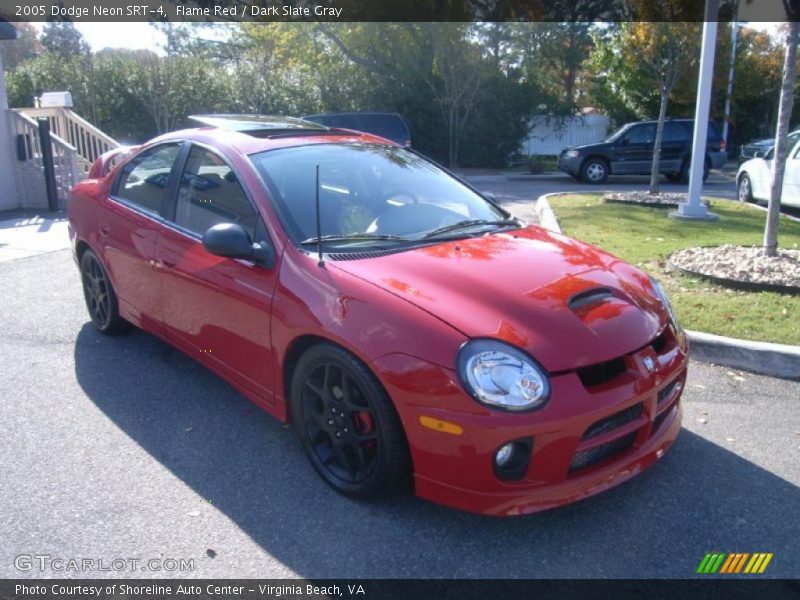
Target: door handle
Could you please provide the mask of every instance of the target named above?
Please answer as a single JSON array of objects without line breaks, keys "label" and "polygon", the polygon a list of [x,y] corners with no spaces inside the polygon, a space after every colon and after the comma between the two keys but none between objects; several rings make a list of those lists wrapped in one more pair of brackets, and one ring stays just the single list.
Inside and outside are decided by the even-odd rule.
[{"label": "door handle", "polygon": [[101,235],[105,237],[109,235],[111,231],[111,227],[107,224],[106,223],[102,223],[99,227],[99,231]]}]

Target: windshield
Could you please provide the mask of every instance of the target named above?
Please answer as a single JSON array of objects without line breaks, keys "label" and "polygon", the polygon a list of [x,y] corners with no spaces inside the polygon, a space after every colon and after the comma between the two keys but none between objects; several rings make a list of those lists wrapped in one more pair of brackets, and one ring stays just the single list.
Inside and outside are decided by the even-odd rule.
[{"label": "windshield", "polygon": [[626,124],[606,139],[605,142],[609,143],[615,141],[621,137],[627,130],[631,128],[633,124]]},{"label": "windshield", "polygon": [[284,226],[297,243],[308,243],[317,238],[315,199],[316,169],[319,164],[320,231],[327,245],[381,245],[421,240],[440,235],[462,236],[509,224],[508,215],[427,160],[403,148],[374,144],[316,144],[267,151],[250,156],[274,198]]}]

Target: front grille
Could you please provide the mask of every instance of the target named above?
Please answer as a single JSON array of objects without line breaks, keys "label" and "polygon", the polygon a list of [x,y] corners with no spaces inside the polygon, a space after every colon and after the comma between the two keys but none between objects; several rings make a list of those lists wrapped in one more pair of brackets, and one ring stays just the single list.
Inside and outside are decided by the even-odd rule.
[{"label": "front grille", "polygon": [[614,430],[634,421],[641,415],[643,410],[642,403],[634,405],[596,422],[586,431],[582,437],[582,441],[595,437]]},{"label": "front grille", "polygon": [[577,369],[577,373],[584,387],[588,388],[602,384],[612,380],[626,371],[626,366],[624,361],[621,357],[604,362]]},{"label": "front grille", "polygon": [[666,331],[662,331],[662,333],[654,339],[651,345],[654,351],[658,356],[666,345],[667,341],[666,335]]},{"label": "front grille", "polygon": [[673,407],[663,411],[662,413],[657,416],[653,423],[652,429],[652,433],[655,434],[668,416],[672,414],[675,409],[677,405],[673,405]]},{"label": "front grille", "polygon": [[628,434],[610,442],[597,446],[593,448],[577,452],[571,462],[569,470],[571,472],[587,468],[609,458],[627,451],[633,443],[636,437],[636,432],[632,432]]},{"label": "front grille", "polygon": [[663,403],[671,394],[675,388],[679,380],[676,378],[668,384],[657,393],[657,400],[658,404]]}]

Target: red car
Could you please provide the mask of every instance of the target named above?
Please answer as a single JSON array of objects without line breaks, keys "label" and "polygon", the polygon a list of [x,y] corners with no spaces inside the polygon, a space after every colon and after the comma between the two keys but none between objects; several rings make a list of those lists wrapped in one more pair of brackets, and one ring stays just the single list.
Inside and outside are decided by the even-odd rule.
[{"label": "red car", "polygon": [[167,134],[131,151],[109,170],[110,155],[99,158],[91,178],[75,186],[69,210],[70,233],[92,322],[101,333],[118,333],[131,323],[161,338],[201,362],[278,419],[292,423],[315,470],[335,489],[351,496],[368,497],[410,485],[423,498],[468,511],[496,515],[531,513],[591,496],[635,476],[660,458],[675,440],[681,425],[680,397],[686,376],[688,343],[659,284],[643,272],[594,247],[521,222],[423,156],[381,138],[292,119],[222,116],[204,119],[206,127]]}]

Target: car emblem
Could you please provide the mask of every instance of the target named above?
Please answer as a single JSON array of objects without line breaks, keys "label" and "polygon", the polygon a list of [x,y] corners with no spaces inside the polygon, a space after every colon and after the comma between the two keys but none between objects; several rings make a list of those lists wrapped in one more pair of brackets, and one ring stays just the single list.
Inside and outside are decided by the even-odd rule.
[{"label": "car emblem", "polygon": [[655,369],[655,364],[654,360],[650,357],[648,356],[643,359],[644,366],[645,366],[648,372],[652,373]]}]

